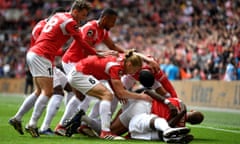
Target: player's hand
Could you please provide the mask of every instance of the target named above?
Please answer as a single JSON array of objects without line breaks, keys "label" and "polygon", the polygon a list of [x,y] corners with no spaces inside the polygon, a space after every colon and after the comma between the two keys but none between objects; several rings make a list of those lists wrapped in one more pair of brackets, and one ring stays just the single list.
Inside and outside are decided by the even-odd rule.
[{"label": "player's hand", "polygon": [[119,102],[122,104],[126,104],[128,101],[128,99],[122,98],[118,98]]},{"label": "player's hand", "polygon": [[153,101],[152,97],[143,92],[140,94],[139,94],[141,99],[146,101],[151,102]]},{"label": "player's hand", "polygon": [[114,56],[118,56],[120,54],[116,51],[112,50],[107,50],[109,51],[99,52],[96,54],[100,57],[105,57],[110,55]]},{"label": "player's hand", "polygon": [[171,103],[171,102],[167,104],[168,107],[170,111],[170,116],[171,118],[175,117],[178,113],[178,111],[176,107]]}]

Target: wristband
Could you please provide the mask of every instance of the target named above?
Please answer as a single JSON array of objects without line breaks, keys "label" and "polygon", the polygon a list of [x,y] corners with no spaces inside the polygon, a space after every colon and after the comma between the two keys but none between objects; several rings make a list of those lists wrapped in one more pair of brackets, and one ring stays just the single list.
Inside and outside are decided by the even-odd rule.
[{"label": "wristband", "polygon": [[166,93],[165,96],[166,97],[170,98],[169,97],[171,96],[170,93]]},{"label": "wristband", "polygon": [[171,102],[167,99],[165,99],[164,102],[164,104],[169,104]]}]

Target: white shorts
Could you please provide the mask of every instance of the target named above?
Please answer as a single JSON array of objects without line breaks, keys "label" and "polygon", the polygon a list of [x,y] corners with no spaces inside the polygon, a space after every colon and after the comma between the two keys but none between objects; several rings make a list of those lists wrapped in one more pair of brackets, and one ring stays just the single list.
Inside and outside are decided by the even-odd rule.
[{"label": "white shorts", "polygon": [[136,115],[130,120],[129,125],[129,131],[131,134],[131,138],[136,139],[148,140],[159,139],[159,137],[157,131],[153,131],[150,127],[150,120],[153,118],[157,117],[157,116],[153,114],[148,114],[145,113]]},{"label": "white shorts", "polygon": [[28,52],[26,56],[26,60],[29,67],[30,71],[34,78],[35,77],[53,77],[53,67],[51,61],[32,52]]},{"label": "white shorts", "polygon": [[85,94],[91,89],[95,86],[100,83],[100,81],[96,79],[96,78],[91,75],[86,75],[80,72],[77,72],[74,67],[74,70],[73,68],[71,72],[70,70],[70,72],[67,76],[68,81],[70,85],[76,89],[84,94]]},{"label": "white shorts", "polygon": [[140,100],[133,100],[129,101],[130,105],[126,108],[122,110],[124,111],[120,114],[119,118],[122,124],[127,128],[128,128],[130,120],[136,115],[144,113],[150,113],[151,111],[151,103],[146,101]]},{"label": "white shorts", "polygon": [[59,69],[56,67],[53,68],[54,73],[53,78],[53,87],[55,87],[61,85],[61,86],[64,90],[65,85],[66,87],[67,82],[67,78],[65,74]]},{"label": "white shorts", "polygon": [[71,70],[75,67],[76,63],[66,63],[62,61],[62,65],[64,70],[66,74],[66,75],[70,73]]}]

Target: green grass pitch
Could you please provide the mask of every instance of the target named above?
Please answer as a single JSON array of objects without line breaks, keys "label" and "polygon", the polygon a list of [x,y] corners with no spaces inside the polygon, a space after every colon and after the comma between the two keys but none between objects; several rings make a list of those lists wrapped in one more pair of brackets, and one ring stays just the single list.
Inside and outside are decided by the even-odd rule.
[{"label": "green grass pitch", "polygon": [[[127,140],[123,141],[115,141],[103,140],[96,138],[91,138],[86,136],[80,135],[75,135],[70,138],[66,137],[54,136],[42,136],[39,138],[32,138],[27,132],[23,135],[19,135],[8,123],[9,118],[13,116],[16,112],[23,101],[25,97],[18,96],[16,95],[0,94],[0,143],[3,144],[157,144],[165,142],[153,141]],[[235,144],[239,143],[240,139],[240,111],[235,111],[213,110],[203,109],[199,109],[204,113],[205,117],[204,122],[200,125],[191,126],[193,125],[186,125],[191,128],[191,132],[194,136],[194,140],[190,144]],[[64,111],[64,105],[62,105],[59,111],[55,117],[52,123],[52,128],[53,130],[57,123],[60,119]],[[23,121],[23,126],[25,126],[31,116],[31,111],[24,116]],[[39,122],[40,126],[43,117],[43,115]]]}]

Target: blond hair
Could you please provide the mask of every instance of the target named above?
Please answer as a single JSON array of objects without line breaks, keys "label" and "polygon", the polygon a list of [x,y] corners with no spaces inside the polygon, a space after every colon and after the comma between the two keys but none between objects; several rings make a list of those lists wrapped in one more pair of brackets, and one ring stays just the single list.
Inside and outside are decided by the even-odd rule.
[{"label": "blond hair", "polygon": [[134,50],[130,50],[126,52],[125,53],[125,57],[124,64],[126,64],[126,62],[130,62],[134,67],[142,67],[143,63],[142,58],[139,56],[135,54],[134,55]]}]

